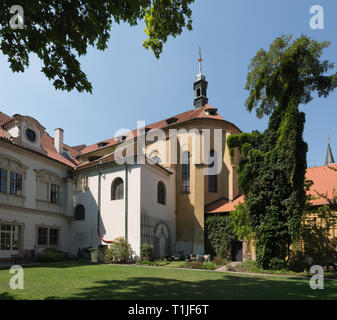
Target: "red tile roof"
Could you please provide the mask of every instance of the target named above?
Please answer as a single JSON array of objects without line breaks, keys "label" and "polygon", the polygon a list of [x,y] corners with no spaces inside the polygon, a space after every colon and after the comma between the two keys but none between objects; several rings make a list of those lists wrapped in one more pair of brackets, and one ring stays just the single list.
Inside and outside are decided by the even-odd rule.
[{"label": "red tile roof", "polygon": [[230,201],[226,199],[223,198],[206,206],[205,211],[207,213],[211,214],[218,213],[222,213],[229,212],[234,210],[236,205],[237,205],[244,202],[244,195],[242,195],[238,197],[233,201]]},{"label": "red tile roof", "polygon": [[85,144],[81,144],[83,145],[74,146],[70,147],[73,149],[78,151],[78,152],[82,150],[86,147],[88,146]]},{"label": "red tile roof", "polygon": [[326,165],[325,166],[308,168],[306,174],[306,178],[313,181],[315,183],[311,187],[308,193],[318,199],[311,200],[312,205],[321,205],[328,204],[328,201],[324,198],[319,196],[317,193],[327,195],[329,199],[333,198],[333,193],[334,187],[337,192],[337,162],[336,164]]},{"label": "red tile roof", "polygon": [[[54,139],[47,134],[49,133],[43,132],[40,140],[42,149],[46,152],[44,153],[40,153],[42,155],[62,163],[73,168],[80,163],[75,157],[80,152],[77,150],[72,148],[65,144],[63,145],[65,150],[67,150],[71,156],[70,158],[64,156],[57,153],[54,144]],[[25,146],[20,144],[14,139],[10,138],[6,131],[1,128],[3,126],[14,119],[13,117],[18,117],[21,115],[15,115],[11,117],[1,112],[0,111],[0,139],[6,141],[23,148],[30,150],[34,152],[40,152],[32,150]],[[45,128],[41,126],[43,129]],[[33,119],[36,121],[38,120]]]},{"label": "red tile roof", "polygon": [[[328,201],[323,197],[319,196],[319,194],[328,195],[326,196],[330,199],[334,198],[333,197],[334,188],[337,193],[337,163],[335,164],[325,166],[308,168],[306,172],[306,179],[314,182],[307,194],[312,196],[315,198],[310,201],[312,205],[316,206],[328,204]],[[235,208],[233,207],[240,202],[244,202],[244,197],[243,195],[235,199],[232,203],[225,199],[220,199],[217,201],[206,206],[205,211],[207,213],[221,213],[233,211]]]},{"label": "red tile roof", "polygon": [[[207,104],[203,108],[193,109],[188,111],[157,122],[145,126],[148,129],[162,129],[175,126],[175,125],[194,119],[215,119],[225,121],[222,117],[222,116],[217,113],[213,115],[207,113],[207,109],[217,110]],[[115,145],[121,142],[116,138],[112,138],[107,140],[101,141],[108,144],[102,148],[101,148],[96,144],[91,145],[81,150],[80,155],[82,155]],[[127,139],[137,137],[138,133],[136,129],[123,135],[127,137]],[[173,118],[177,120],[169,125],[166,121]],[[227,121],[229,123],[241,133],[241,130],[231,123]]]},{"label": "red tile roof", "polygon": [[1,128],[0,129],[0,138],[9,139],[7,132],[5,131]]},{"label": "red tile roof", "polygon": [[8,122],[12,120],[13,120],[13,118],[5,114],[0,111],[0,127],[7,123]]},{"label": "red tile roof", "polygon": [[[59,154],[56,150],[54,144],[54,138],[50,137],[47,133],[44,133],[41,138],[41,145],[43,149],[47,154],[48,157],[63,163],[69,166],[74,167],[80,163],[79,161],[73,158],[72,160],[68,159],[64,156]],[[64,149],[67,150],[72,156],[71,152],[72,153],[77,155],[79,153],[75,150],[73,150],[68,146],[64,144],[63,145]]]}]

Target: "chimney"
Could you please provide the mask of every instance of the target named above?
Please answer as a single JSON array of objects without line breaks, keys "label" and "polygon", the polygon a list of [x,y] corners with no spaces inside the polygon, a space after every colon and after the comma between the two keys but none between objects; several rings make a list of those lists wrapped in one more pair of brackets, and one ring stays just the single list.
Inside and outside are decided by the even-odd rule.
[{"label": "chimney", "polygon": [[63,133],[64,133],[63,129],[59,128],[58,128],[54,130],[54,144],[56,151],[60,154],[64,153],[63,152]]}]

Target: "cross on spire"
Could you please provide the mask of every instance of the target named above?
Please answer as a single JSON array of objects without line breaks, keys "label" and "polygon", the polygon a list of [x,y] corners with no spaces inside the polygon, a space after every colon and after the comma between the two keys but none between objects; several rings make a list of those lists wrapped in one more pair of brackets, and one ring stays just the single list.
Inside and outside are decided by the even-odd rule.
[{"label": "cross on spire", "polygon": [[202,64],[203,58],[202,60],[201,49],[199,45],[199,60],[198,58],[199,64],[199,74],[203,73],[202,72]]},{"label": "cross on spire", "polygon": [[200,108],[204,106],[208,103],[207,93],[207,89],[208,83],[206,80],[206,76],[202,73],[202,63],[203,59],[201,53],[201,49],[199,45],[199,60],[198,58],[199,66],[199,74],[197,74],[196,80],[194,83],[194,93],[195,91],[194,104],[195,108]]}]

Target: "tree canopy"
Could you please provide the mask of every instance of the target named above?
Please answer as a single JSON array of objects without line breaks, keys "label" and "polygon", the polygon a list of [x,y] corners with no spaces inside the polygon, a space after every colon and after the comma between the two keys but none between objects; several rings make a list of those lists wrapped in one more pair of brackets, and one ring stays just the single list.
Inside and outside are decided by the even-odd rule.
[{"label": "tree canopy", "polygon": [[80,92],[84,91],[92,92],[92,86],[86,75],[82,70],[78,57],[86,54],[89,45],[103,51],[107,48],[111,29],[114,24],[126,23],[133,27],[142,21],[146,24],[145,32],[148,38],[143,41],[144,48],[150,48],[158,59],[169,36],[175,37],[181,34],[184,28],[192,29],[191,11],[190,6],[195,0],[73,0],[18,0],[14,3],[23,7],[24,11],[24,29],[12,30],[9,23],[14,14],[9,12],[13,4],[13,0],[1,0],[0,5],[0,49],[4,55],[8,56],[8,61],[13,72],[23,72],[29,65],[29,55],[34,52],[43,63],[42,71],[48,79],[52,81],[56,89],[71,91],[75,88]]},{"label": "tree canopy", "polygon": [[246,106],[249,111],[255,109],[258,117],[270,115],[268,127],[263,133],[257,131],[229,136],[228,143],[232,156],[236,147],[242,156],[238,166],[240,188],[245,195],[245,202],[249,215],[249,222],[256,237],[257,262],[260,267],[273,269],[282,268],[289,253],[290,244],[297,241],[306,200],[304,179],[305,180],[307,145],[303,140],[303,134],[305,119],[305,114],[299,111],[299,105],[307,103],[312,100],[312,94],[315,90],[319,96],[326,97],[337,85],[337,74],[325,75],[334,65],[326,60],[320,61],[323,50],[328,47],[329,42],[317,42],[304,35],[293,41],[291,36],[282,35],[275,40],[267,51],[260,49],[250,63],[247,79],[246,88],[249,92],[249,96],[246,102]]}]

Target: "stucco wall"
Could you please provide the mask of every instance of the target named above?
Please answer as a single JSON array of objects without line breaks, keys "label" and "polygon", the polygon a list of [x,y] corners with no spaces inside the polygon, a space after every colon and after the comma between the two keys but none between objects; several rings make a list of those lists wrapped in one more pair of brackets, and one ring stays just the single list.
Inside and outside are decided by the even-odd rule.
[{"label": "stucco wall", "polygon": [[[110,166],[101,168],[101,208],[100,233],[103,239],[109,241],[114,240],[119,237],[125,237],[125,195],[126,193],[125,166]],[[76,244],[84,246],[96,246],[100,244],[108,244],[99,239],[97,232],[98,202],[98,172],[94,170],[86,173],[83,171],[82,176],[88,175],[88,189],[84,191],[75,191],[75,205],[82,204],[85,208],[86,216],[84,221],[73,221],[71,230]],[[128,239],[135,253],[139,256],[140,236],[140,166],[128,166]],[[124,199],[120,200],[111,200],[111,185],[116,178],[122,178],[124,185]]]},{"label": "stucco wall", "polygon": [[[37,187],[36,170],[45,170],[53,173],[62,178],[66,178],[68,168],[59,164],[24,150],[2,143],[0,146],[0,155],[7,157],[13,161],[17,160],[25,166],[23,178],[23,196],[18,196],[2,193],[0,201],[0,221],[3,223],[18,224],[22,225],[22,249],[37,249],[36,228],[37,225],[43,225],[51,227],[58,227],[61,231],[59,244],[59,248],[74,254],[74,249],[69,235],[70,225],[65,216],[65,208],[69,208],[65,204],[66,199],[64,186],[61,182],[60,197],[61,206],[45,203],[45,210],[41,210],[40,206],[36,199],[37,197]],[[0,258],[10,257],[11,251],[0,251]],[[73,212],[67,212],[68,216]],[[39,252],[44,248],[38,248]]]},{"label": "stucco wall", "polygon": [[[175,175],[172,169],[173,174],[168,173],[163,170],[151,165],[147,165],[141,167],[141,214],[144,216],[156,218],[155,222],[160,223],[160,220],[169,226],[171,233],[170,235],[171,239],[171,254],[175,254],[175,241],[176,235],[175,231],[176,227],[175,200]],[[158,203],[157,194],[157,186],[160,181],[165,184],[166,196],[166,205]]]}]

